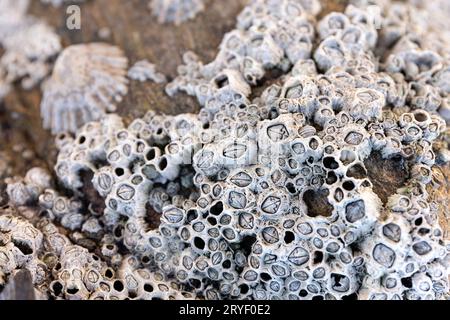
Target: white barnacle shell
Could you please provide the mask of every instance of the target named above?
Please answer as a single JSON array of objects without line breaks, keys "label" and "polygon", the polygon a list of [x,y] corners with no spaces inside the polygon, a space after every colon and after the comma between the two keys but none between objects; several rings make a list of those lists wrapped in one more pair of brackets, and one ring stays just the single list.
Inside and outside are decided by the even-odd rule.
[{"label": "white barnacle shell", "polygon": [[68,131],[74,132],[78,128],[87,122],[100,119],[107,112],[112,112],[116,110],[116,105],[128,91],[126,77],[128,60],[119,48],[103,43],[91,43],[71,46],[63,51],[57,60],[51,77],[44,85],[43,99],[41,105],[41,114],[45,128],[51,128],[53,133]]},{"label": "white barnacle shell", "polygon": [[344,108],[344,110],[349,112],[352,117],[356,118],[369,119],[374,118],[381,119],[381,113],[382,109],[385,104],[385,98],[383,94],[375,90],[371,89],[367,89],[357,88],[354,93],[354,98],[352,102],[352,105],[347,108]]},{"label": "white barnacle shell", "polygon": [[7,81],[5,72],[1,66],[0,67],[0,103],[4,97],[10,92],[11,88],[9,81]]},{"label": "white barnacle shell", "polygon": [[322,40],[330,36],[335,35],[339,32],[344,30],[350,23],[348,17],[342,13],[334,12],[324,17],[318,24],[317,29]]},{"label": "white barnacle shell", "polygon": [[280,191],[282,190],[272,189],[274,190],[269,190],[265,192],[258,195],[258,209],[268,218],[272,218],[277,217],[285,213],[289,209],[288,198],[285,192]]},{"label": "white barnacle shell", "polygon": [[[442,145],[433,143],[445,129],[445,122],[435,111],[448,112],[435,101],[450,101],[444,95],[447,91],[447,72],[437,76],[433,56],[413,54],[408,57],[392,52],[412,65],[397,66],[387,74],[378,73],[375,56],[386,56],[388,48],[382,48],[380,54],[367,52],[375,39],[372,13],[365,6],[380,0],[354,0],[361,6],[325,18],[317,30],[323,40],[313,59],[299,60],[290,56],[310,52],[310,44],[315,43],[313,21],[303,15],[316,13],[317,0],[255,0],[240,14],[237,29],[224,38],[218,56],[212,63],[205,65],[191,53],[186,54],[173,88],[195,95],[204,107],[199,114],[161,115],[151,111],[126,128],[117,114],[110,114],[79,129],[76,137],[59,135],[57,142],[60,149],[56,171],[59,181],[76,195],[71,199],[48,188],[52,179],[41,170],[33,169],[25,177],[6,181],[11,205],[38,205],[47,219],[56,219],[58,226],[38,222],[44,238],[36,242],[36,254],[48,255],[39,248],[45,248],[61,266],[51,271],[53,282],[41,288],[58,298],[124,299],[178,298],[182,293],[184,298],[280,299],[341,298],[356,294],[358,298],[383,299],[443,298],[448,291],[448,247],[442,246],[443,231],[438,225],[437,204],[429,201],[425,186],[435,175],[431,168]],[[377,180],[364,160],[376,149],[385,158],[400,155],[408,166],[407,183],[383,204],[374,187]],[[28,264],[27,269],[38,270],[40,265],[19,252],[20,244],[33,242],[24,231],[11,233],[8,228],[19,230],[16,222],[4,219],[0,208],[0,285],[3,274]],[[75,85],[63,87],[75,98],[57,97],[67,105],[70,101],[77,114],[79,101],[88,101],[96,108],[98,99],[85,100],[83,88],[88,95],[111,82],[97,82],[99,71],[74,60],[78,69],[73,69]],[[277,67],[286,75],[267,88],[260,97],[249,85],[258,85],[267,69]],[[68,238],[58,231],[71,228],[70,239],[75,243],[100,239],[101,257],[94,256],[81,247],[71,245]],[[93,187],[106,205],[100,218],[101,208],[85,193]],[[123,258],[115,241],[122,242],[132,255]],[[106,276],[104,258],[118,272]],[[193,292],[180,292],[185,283]],[[105,72],[112,64],[99,63]],[[106,49],[101,58],[110,61]],[[111,89],[109,98],[118,93]],[[324,205],[324,210],[311,210]]]},{"label": "white barnacle shell", "polygon": [[177,25],[181,24],[181,23],[194,18],[198,13],[204,10],[204,5],[203,0],[152,0],[149,5],[153,13],[157,18],[159,23],[164,23],[171,22]]},{"label": "white barnacle shell", "polygon": [[441,91],[447,94],[450,93],[450,66],[447,66],[439,71],[435,74],[433,76],[433,84],[438,87]]}]

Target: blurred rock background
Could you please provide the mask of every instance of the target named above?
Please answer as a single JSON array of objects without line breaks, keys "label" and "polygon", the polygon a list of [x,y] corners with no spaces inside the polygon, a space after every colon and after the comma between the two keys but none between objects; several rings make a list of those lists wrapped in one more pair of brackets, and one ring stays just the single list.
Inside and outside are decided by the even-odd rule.
[{"label": "blurred rock background", "polygon": [[[64,47],[79,43],[102,41],[116,45],[123,49],[129,59],[129,66],[142,59],[147,59],[156,65],[157,70],[165,74],[169,81],[177,75],[176,68],[181,64],[183,53],[189,50],[193,51],[205,62],[212,60],[225,33],[233,29],[236,17],[248,0],[205,0],[206,9],[193,19],[176,26],[172,24],[159,24],[148,7],[149,0],[88,0],[81,4],[81,30],[69,30],[66,26],[66,5],[58,8],[33,0],[29,13],[44,20],[56,29],[62,39]],[[27,91],[17,85],[0,105],[0,204],[6,201],[4,194],[4,178],[13,175],[24,175],[26,171],[34,166],[44,166],[52,170],[56,157],[56,151],[51,133],[43,128],[39,109],[41,98],[40,87]],[[200,108],[195,98],[180,93],[171,99],[164,92],[164,83],[130,81],[129,93],[118,107],[118,113],[127,120],[142,116],[151,109],[171,114],[196,111]],[[429,186],[429,192],[442,204],[441,221],[447,231],[450,202],[450,164],[434,169],[434,180]],[[332,11],[344,11],[347,0],[322,0],[323,9],[319,18]],[[378,176],[380,188],[390,188],[390,183],[383,183],[398,175],[380,166],[373,173],[374,178]],[[275,80],[278,75],[274,75],[265,80],[260,88],[255,89],[256,93]]]}]

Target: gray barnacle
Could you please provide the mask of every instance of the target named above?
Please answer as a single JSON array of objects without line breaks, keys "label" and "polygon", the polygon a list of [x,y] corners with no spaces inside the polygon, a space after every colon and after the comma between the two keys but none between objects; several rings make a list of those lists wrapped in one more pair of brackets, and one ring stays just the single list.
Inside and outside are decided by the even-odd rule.
[{"label": "gray barnacle", "polygon": [[33,196],[31,192],[29,191],[27,187],[20,178],[17,177],[12,179],[10,178],[6,180],[7,186],[6,191],[8,195],[10,201],[14,204],[19,206],[24,205],[32,201],[33,201]]},{"label": "gray barnacle", "polygon": [[[305,1],[304,5],[308,8],[303,8],[302,4],[291,0],[287,0],[268,4],[265,0],[253,1],[238,17],[237,28],[224,36],[219,52],[214,60],[208,64],[204,65],[197,59],[185,59],[185,65],[179,67],[179,76],[165,88],[170,94],[179,89],[196,96],[203,106],[214,94],[208,87],[208,82],[218,74],[227,69],[237,70],[247,83],[254,85],[263,77],[267,69],[271,69],[277,67],[286,72],[298,59],[308,59],[312,49],[312,42],[314,35],[312,23],[308,19],[319,11],[320,6],[317,1]],[[247,96],[244,90],[238,95]]]},{"label": "gray barnacle", "polygon": [[348,54],[343,43],[338,39],[336,37],[330,36],[320,43],[314,54],[314,58],[319,68],[320,69],[326,71],[334,66],[344,65],[346,57]]},{"label": "gray barnacle", "polygon": [[137,81],[143,82],[147,80],[153,81],[157,83],[162,83],[166,82],[166,78],[164,74],[157,72],[155,65],[151,63],[147,60],[142,60],[135,63],[128,71],[128,77],[134,80],[139,80]]},{"label": "gray barnacle", "polygon": [[40,271],[35,267],[38,263],[38,254],[43,248],[43,234],[29,222],[21,218],[19,218],[9,214],[4,214],[0,216],[0,234],[5,234],[9,237],[2,237],[0,249],[0,272],[8,275],[13,273],[15,269],[26,269],[30,272],[33,283],[40,281]]},{"label": "gray barnacle", "polygon": [[348,112],[355,118],[360,118],[364,119],[377,118],[377,119],[381,118],[381,111],[385,104],[385,96],[381,93],[375,90],[358,88],[354,93],[354,100],[352,104],[349,109],[343,109]]},{"label": "gray barnacle", "polygon": [[75,132],[80,126],[90,121],[100,119],[105,113],[116,111],[116,105],[127,92],[127,79],[125,78],[128,61],[119,48],[104,43],[93,43],[89,44],[74,45],[65,49],[57,59],[51,78],[44,85],[44,92],[41,107],[41,114],[45,127],[51,129],[54,134],[64,131]]},{"label": "gray barnacle", "polygon": [[316,0],[300,0],[300,4],[302,8],[306,10],[309,14],[315,16],[319,14],[322,8],[320,2]]},{"label": "gray barnacle", "polygon": [[436,53],[432,51],[423,50],[405,50],[395,54],[393,54],[388,57],[385,68],[389,73],[403,72],[408,80],[419,80],[423,79],[426,80],[431,78],[432,74],[438,71],[442,68],[442,58]]},{"label": "gray barnacle", "polygon": [[50,188],[52,185],[52,178],[49,172],[45,169],[38,167],[36,167],[31,169],[25,174],[24,181],[28,186],[33,186],[38,194],[42,193],[44,190]]},{"label": "gray barnacle", "polygon": [[112,172],[112,168],[107,167],[103,167],[98,171],[94,174],[93,181],[92,179],[93,186],[99,193],[101,196],[105,196],[109,194],[111,191],[116,179],[116,175]]},{"label": "gray barnacle", "polygon": [[345,14],[341,13],[334,12],[329,14],[321,20],[318,24],[317,28],[321,38],[322,39],[335,35],[344,30],[350,23],[349,19]]},{"label": "gray barnacle", "polygon": [[410,88],[409,92],[408,99],[411,105],[415,109],[423,109],[432,112],[438,110],[441,104],[442,99],[439,93],[439,90],[435,87],[417,82],[410,82]]},{"label": "gray barnacle", "polygon": [[204,10],[204,5],[203,0],[151,0],[149,6],[154,14],[157,18],[159,23],[166,23],[171,22],[177,25],[181,24],[181,23],[194,18],[198,13]]}]

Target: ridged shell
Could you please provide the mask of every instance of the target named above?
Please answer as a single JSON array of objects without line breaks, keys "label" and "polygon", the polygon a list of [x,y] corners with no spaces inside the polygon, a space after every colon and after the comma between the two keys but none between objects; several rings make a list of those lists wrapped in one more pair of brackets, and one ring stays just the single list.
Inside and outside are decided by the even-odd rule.
[{"label": "ridged shell", "polygon": [[185,21],[192,19],[196,16],[199,12],[204,10],[204,5],[203,0],[152,0],[149,5],[154,15],[157,16],[159,23],[165,23],[172,22],[178,25]]}]

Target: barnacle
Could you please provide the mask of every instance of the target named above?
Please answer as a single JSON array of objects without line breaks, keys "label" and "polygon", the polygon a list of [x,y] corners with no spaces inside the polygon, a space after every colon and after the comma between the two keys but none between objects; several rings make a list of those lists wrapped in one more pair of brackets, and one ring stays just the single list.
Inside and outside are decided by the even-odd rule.
[{"label": "barnacle", "polygon": [[181,24],[181,23],[194,18],[198,13],[204,10],[204,0],[150,0],[149,6],[153,13],[157,18],[159,23],[166,23],[171,22],[177,25]]},{"label": "barnacle", "polygon": [[83,124],[93,120],[97,120],[107,112],[113,112],[116,108],[116,103],[121,101],[123,96],[127,93],[127,79],[125,78],[127,65],[127,59],[119,48],[104,43],[92,43],[71,46],[65,49],[57,59],[51,78],[44,85],[44,91],[41,106],[41,112],[44,127],[51,129],[53,133],[68,131],[73,132]]},{"label": "barnacle", "polygon": [[129,69],[128,73],[128,77],[134,80],[137,80],[143,82],[147,80],[153,81],[157,83],[162,83],[166,82],[166,78],[164,74],[157,72],[154,64],[152,64],[146,60],[141,60],[136,63]]},{"label": "barnacle", "polygon": [[21,206],[33,201],[37,200],[38,196],[46,189],[51,187],[51,178],[49,173],[45,170],[41,168],[36,167],[29,170],[23,179],[19,177],[15,177],[11,179],[6,179],[7,187],[7,192],[9,196],[10,202],[17,206]]},{"label": "barnacle", "polygon": [[[126,91],[126,60],[118,49],[101,43],[68,47],[58,59],[51,79],[46,83],[42,111],[45,125],[56,131],[76,131],[74,136],[66,134],[55,137],[59,152],[54,169],[58,184],[42,169],[31,169],[24,178],[16,177],[6,180],[10,205],[0,210],[0,273],[9,277],[17,268],[30,270],[35,288],[48,297],[70,299],[342,299],[356,296],[360,299],[448,299],[448,242],[438,216],[444,205],[430,195],[439,161],[447,161],[441,150],[447,150],[445,114],[448,110],[448,48],[440,38],[416,43],[411,41],[420,30],[422,8],[406,3],[377,2],[380,10],[372,10],[373,1],[353,1],[343,13],[331,13],[314,23],[321,6],[315,0],[253,0],[239,15],[236,29],[225,35],[215,60],[205,66],[192,51],[185,54],[176,79],[165,88],[172,95],[179,89],[196,96],[203,107],[198,114],[165,115],[150,111],[128,123],[117,114],[105,114]],[[270,69],[279,68],[284,76],[267,86],[257,98],[252,90]],[[144,79],[156,71],[146,61],[129,70],[131,78]]]}]

